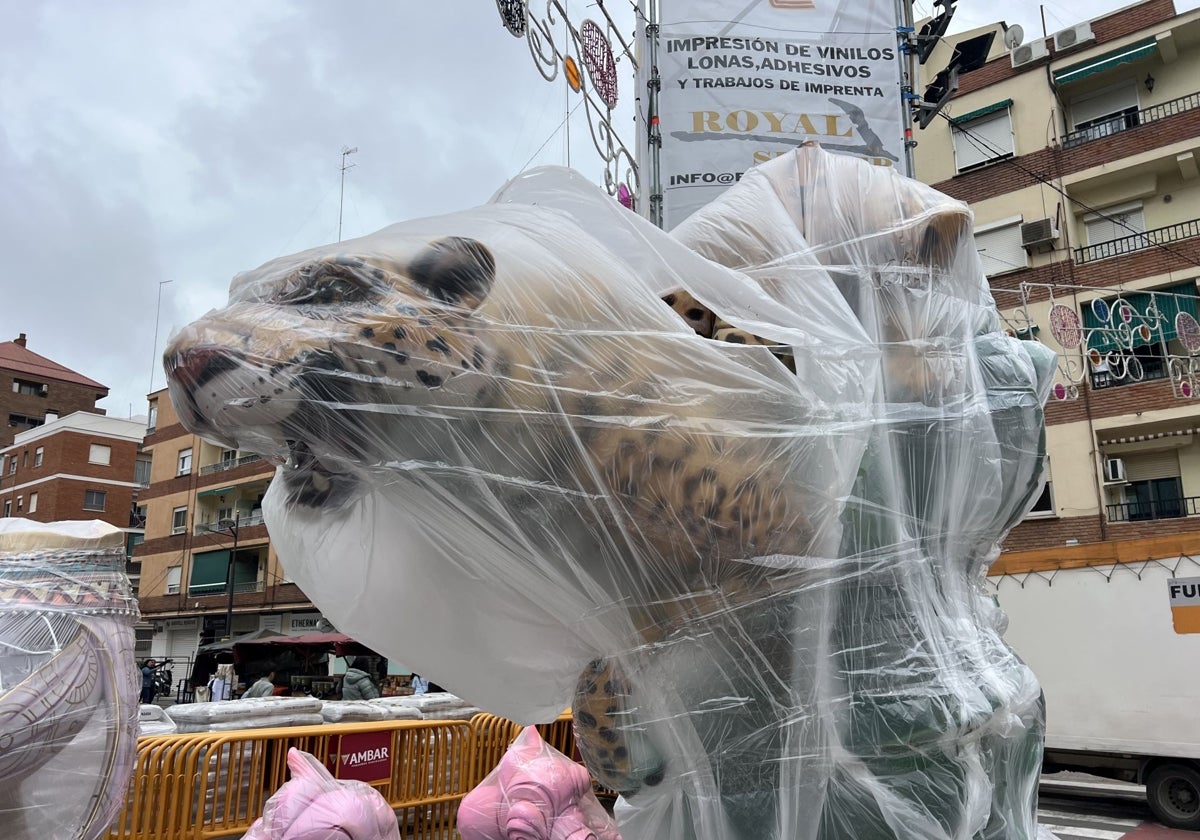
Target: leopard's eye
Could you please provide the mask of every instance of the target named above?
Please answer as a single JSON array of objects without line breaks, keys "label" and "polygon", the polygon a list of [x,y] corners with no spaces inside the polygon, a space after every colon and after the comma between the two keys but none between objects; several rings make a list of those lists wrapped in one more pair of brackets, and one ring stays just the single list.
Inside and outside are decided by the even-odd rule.
[{"label": "leopard's eye", "polygon": [[323,264],[310,271],[302,270],[292,275],[282,287],[276,290],[274,302],[287,305],[330,306],[348,303],[366,303],[378,297],[377,285],[360,271],[337,265]]}]

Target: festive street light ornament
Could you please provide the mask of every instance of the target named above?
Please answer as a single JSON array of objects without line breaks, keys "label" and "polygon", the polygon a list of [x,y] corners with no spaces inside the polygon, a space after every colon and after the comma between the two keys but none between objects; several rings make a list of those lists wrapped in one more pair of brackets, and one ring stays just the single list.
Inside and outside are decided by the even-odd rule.
[{"label": "festive street light ornament", "polygon": [[1071,308],[1062,304],[1056,304],[1050,309],[1049,318],[1052,334],[1063,348],[1077,348],[1081,345],[1084,336],[1081,322],[1077,313]]},{"label": "festive street light ornament", "polygon": [[577,93],[580,91],[582,83],[582,77],[577,63],[572,56],[566,55],[563,60],[564,75],[567,83],[571,90]]},{"label": "festive street light ornament", "polygon": [[1200,322],[1188,312],[1178,312],[1175,318],[1175,327],[1178,338],[1186,351],[1190,354],[1200,353]]},{"label": "festive street light ornament", "polygon": [[615,108],[618,98],[618,82],[616,66],[610,42],[602,30],[596,23],[589,19],[582,22],[579,33],[582,46],[582,59],[596,93],[609,109]]},{"label": "festive street light ornament", "polygon": [[523,0],[496,0],[499,13],[504,26],[514,37],[525,37],[527,33],[527,3]]}]

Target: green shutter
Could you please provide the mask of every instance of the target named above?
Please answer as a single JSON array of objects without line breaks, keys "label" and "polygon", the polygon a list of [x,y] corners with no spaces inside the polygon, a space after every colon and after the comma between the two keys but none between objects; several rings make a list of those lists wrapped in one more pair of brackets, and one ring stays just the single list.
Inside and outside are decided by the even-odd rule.
[{"label": "green shutter", "polygon": [[249,558],[239,557],[234,561],[234,582],[235,586],[243,584],[256,583],[258,579],[258,562],[257,555]]},{"label": "green shutter", "polygon": [[189,583],[189,594],[203,594],[207,591],[212,592],[225,591],[230,553],[229,549],[224,549],[193,554],[192,567]]},{"label": "green shutter", "polygon": [[[1174,286],[1156,290],[1154,294],[1146,292],[1128,294],[1121,297],[1134,309],[1133,326],[1144,323],[1143,317],[1153,300],[1160,313],[1161,340],[1168,341],[1176,338],[1175,318],[1181,310],[1200,320],[1200,308],[1197,304],[1197,291],[1195,282],[1188,282]],[[1086,347],[1106,354],[1123,348],[1115,335],[1098,333],[1090,334]],[[1082,305],[1083,325],[1086,330],[1092,330],[1106,326],[1095,315],[1090,303]],[[1160,342],[1159,330],[1152,327],[1150,341],[1145,341],[1135,334],[1132,343],[1133,348]],[[1110,306],[1115,299],[1106,299]],[[1115,319],[1110,317],[1109,324]]]},{"label": "green shutter", "polygon": [[1060,85],[1080,80],[1096,73],[1105,71],[1126,63],[1132,62],[1157,52],[1157,42],[1152,38],[1125,47],[1104,55],[1054,72],[1054,83]]},{"label": "green shutter", "polygon": [[1013,104],[1013,99],[1006,99],[1001,101],[967,113],[957,116],[949,117],[950,125],[957,126],[988,115],[997,111],[1007,108]]}]

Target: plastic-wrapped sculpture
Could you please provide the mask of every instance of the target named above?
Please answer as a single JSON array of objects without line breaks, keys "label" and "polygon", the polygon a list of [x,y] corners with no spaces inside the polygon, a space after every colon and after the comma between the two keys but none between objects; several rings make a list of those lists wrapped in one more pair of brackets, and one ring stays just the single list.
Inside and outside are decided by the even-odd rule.
[{"label": "plastic-wrapped sculpture", "polygon": [[[975,253],[966,206],[894,173],[808,146],[760,167],[669,236],[623,209],[569,170],[541,169],[510,182],[483,208],[393,226],[368,237],[278,259],[234,279],[228,304],[175,335],[165,354],[172,398],[186,426],[205,437],[275,458],[280,465],[263,508],[288,572],[340,628],[492,712],[526,723],[550,719],[571,702],[581,753],[599,780],[623,793],[617,821],[625,840],[1032,837],[1041,722],[1037,682],[1001,640],[1000,618],[979,587],[999,540],[1037,496],[1044,453],[1041,415],[1052,364],[1042,351],[1004,336]],[[723,342],[696,332],[712,312]]]},{"label": "plastic-wrapped sculpture", "polygon": [[22,840],[49,837],[88,840],[104,837],[124,802],[134,767],[138,726],[140,676],[134,666],[134,626],[139,614],[125,571],[125,533],[100,521],[41,523],[23,519],[0,519],[0,837]]},{"label": "plastic-wrapped sculpture", "polygon": [[588,771],[546,743],[535,727],[526,727],[509,747],[496,768],[462,800],[457,815],[457,829],[463,840],[621,840],[615,825],[593,792]]},{"label": "plastic-wrapped sculpture", "polygon": [[286,759],[292,777],[266,801],[263,816],[252,825],[244,840],[401,840],[397,819],[387,801],[380,793],[365,782],[335,779],[314,756],[291,747]]}]

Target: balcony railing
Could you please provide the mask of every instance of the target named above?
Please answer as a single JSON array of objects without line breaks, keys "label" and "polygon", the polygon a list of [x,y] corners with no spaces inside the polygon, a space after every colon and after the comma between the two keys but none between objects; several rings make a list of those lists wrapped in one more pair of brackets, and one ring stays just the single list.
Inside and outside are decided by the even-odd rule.
[{"label": "balcony railing", "polygon": [[[200,597],[218,595],[225,595],[229,592],[226,584],[223,582],[215,584],[199,585],[188,585],[188,597]],[[234,584],[233,590],[235,594],[258,592],[265,591],[265,581],[251,581]]]},{"label": "balcony railing", "polygon": [[1200,93],[1192,93],[1185,96],[1143,109],[1113,115],[1113,117],[1066,134],[1062,142],[1063,148],[1073,148],[1093,140],[1105,138],[1124,131],[1186,112],[1200,107]]},{"label": "balcony railing", "polygon": [[1127,363],[1127,369],[1124,376],[1114,376],[1110,371],[1094,371],[1091,375],[1092,388],[1096,390],[1131,385],[1168,378],[1169,372],[1165,358],[1151,356],[1138,356]]},{"label": "balcony railing", "polygon": [[1127,236],[1101,243],[1075,249],[1075,263],[1080,264],[1113,257],[1200,236],[1200,219],[1191,220]]},{"label": "balcony railing", "polygon": [[261,456],[256,454],[249,454],[236,458],[224,459],[216,463],[201,467],[199,471],[200,475],[207,475],[231,469],[261,460]]},{"label": "balcony railing", "polygon": [[[220,523],[199,523],[194,526],[194,535],[223,534],[232,538],[232,533],[228,525]],[[263,524],[264,520],[261,514],[240,517],[237,522],[239,529]],[[232,520],[224,520],[221,522],[232,522]]]},{"label": "balcony railing", "polygon": [[1140,502],[1129,502],[1118,504],[1106,505],[1108,522],[1135,522],[1200,515],[1200,497],[1187,497]]}]

